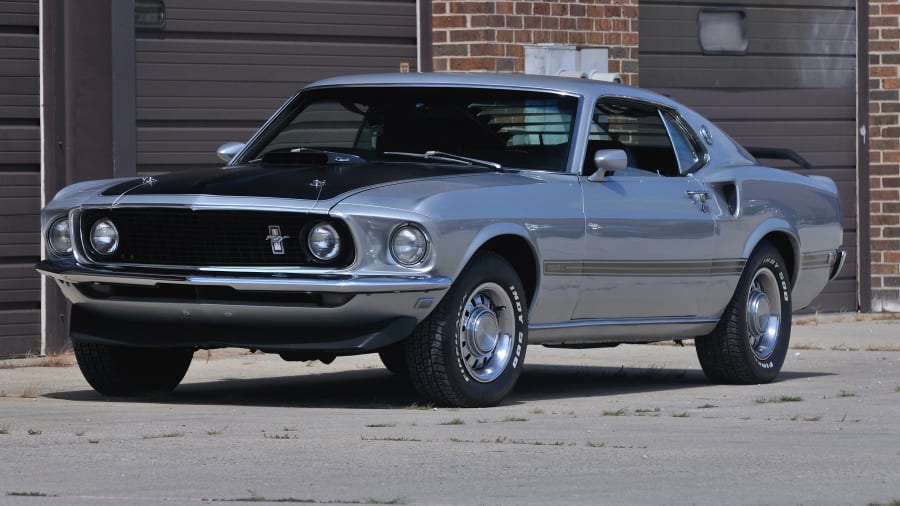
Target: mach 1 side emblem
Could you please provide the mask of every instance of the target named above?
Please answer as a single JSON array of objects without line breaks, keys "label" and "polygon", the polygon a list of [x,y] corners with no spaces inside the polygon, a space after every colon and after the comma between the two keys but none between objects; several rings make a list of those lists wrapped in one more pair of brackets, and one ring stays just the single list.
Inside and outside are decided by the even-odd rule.
[{"label": "mach 1 side emblem", "polygon": [[283,241],[291,236],[282,236],[280,226],[274,225],[268,226],[269,234],[265,239],[270,242],[272,253],[276,255],[283,255],[285,252]]}]

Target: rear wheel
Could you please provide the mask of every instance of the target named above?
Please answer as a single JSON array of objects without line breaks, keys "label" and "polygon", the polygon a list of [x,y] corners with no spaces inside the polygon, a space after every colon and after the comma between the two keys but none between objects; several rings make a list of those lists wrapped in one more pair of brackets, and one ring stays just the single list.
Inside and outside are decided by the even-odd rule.
[{"label": "rear wheel", "polygon": [[420,393],[436,404],[451,406],[472,407],[497,404],[512,390],[523,368],[526,348],[527,312],[523,286],[516,272],[505,259],[494,253],[485,252],[476,255],[429,317],[421,322],[407,342],[407,359],[413,384]]},{"label": "rear wheel", "polygon": [[99,393],[112,396],[133,396],[157,392],[168,393],[178,385],[188,370],[194,351],[188,348],[166,348],[162,349],[122,347],[103,344],[74,341],[73,347],[77,361],[83,375],[90,385]]},{"label": "rear wheel", "polygon": [[775,379],[783,366],[790,339],[791,323],[790,277],[780,254],[774,246],[767,243],[760,246],[750,258],[736,290],[719,323],[713,333],[696,339],[696,350],[704,373],[713,382],[744,384],[767,383]]}]

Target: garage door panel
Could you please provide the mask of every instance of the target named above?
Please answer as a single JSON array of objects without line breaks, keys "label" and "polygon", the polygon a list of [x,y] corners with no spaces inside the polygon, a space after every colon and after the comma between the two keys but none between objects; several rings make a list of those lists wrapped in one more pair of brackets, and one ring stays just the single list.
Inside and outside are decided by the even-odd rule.
[{"label": "garage door panel", "polygon": [[[686,56],[680,65],[671,55],[642,55],[640,69],[641,83],[650,82],[660,83],[666,87],[709,88],[738,88],[787,87],[795,86],[806,87],[844,87],[855,82],[855,65],[853,59],[839,60],[822,57],[768,57],[746,56],[742,58],[737,68],[733,59],[710,60],[705,56],[692,57]],[[692,68],[693,72],[681,72],[686,66]],[[764,78],[764,84],[754,84]]]},{"label": "garage door panel", "polygon": [[38,19],[39,7],[37,0],[4,0],[0,2],[0,15],[2,15],[2,25],[10,27],[19,27],[36,30],[38,25]]},{"label": "garage door panel", "polygon": [[856,131],[855,4],[853,0],[827,1],[787,0],[775,3],[763,0],[742,1],[748,24],[748,52],[744,55],[703,55],[699,47],[697,15],[701,6],[719,7],[720,2],[641,0],[640,66],[642,86],[659,91],[694,108],[745,146],[792,148],[810,161],[814,169],[802,169],[789,161],[764,159],[762,163],[804,174],[821,174],[832,178],[837,184],[842,206],[843,243],[848,252],[848,260],[839,278],[830,284],[810,308],[818,310],[856,310],[857,272]]},{"label": "garage door panel", "polygon": [[[855,12],[850,8],[815,9],[799,9],[788,6],[777,9],[769,8],[765,9],[749,7],[744,8],[748,23],[765,26],[765,30],[754,32],[752,42],[748,48],[748,55],[784,54],[784,45],[790,45],[792,54],[813,55],[821,54],[855,56],[855,42],[852,36],[855,30]],[[699,5],[689,8],[673,5],[656,5],[651,8],[642,10],[640,22],[642,31],[655,34],[651,39],[642,44],[642,50],[671,54],[691,54],[701,52],[697,32],[697,15],[705,6]]]},{"label": "garage door panel", "polygon": [[303,34],[310,33],[311,26],[318,25],[335,33],[339,30],[369,31],[369,25],[389,27],[406,31],[412,26],[413,32],[409,35],[415,38],[415,11],[408,8],[414,1],[373,1],[365,2],[341,0],[332,0],[328,2],[287,0],[283,1],[253,1],[230,0],[216,2],[211,10],[209,1],[197,0],[169,0],[167,4],[167,26],[173,30],[186,32],[230,29],[240,33],[262,33]]},{"label": "garage door panel", "polygon": [[171,0],[166,2],[167,20],[165,30],[158,32],[138,32],[136,43],[136,81],[137,154],[138,172],[143,174],[222,165],[214,151],[223,141],[245,141],[287,99],[309,82],[342,74],[356,73],[397,72],[402,62],[416,64],[416,1],[399,1],[225,0]]}]

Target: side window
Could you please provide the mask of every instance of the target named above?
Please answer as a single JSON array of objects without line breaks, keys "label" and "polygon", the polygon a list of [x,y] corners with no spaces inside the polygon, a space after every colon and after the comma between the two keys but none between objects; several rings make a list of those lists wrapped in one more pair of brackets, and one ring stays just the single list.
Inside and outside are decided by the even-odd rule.
[{"label": "side window", "polygon": [[676,176],[680,174],[679,165],[667,126],[662,117],[658,108],[649,104],[619,99],[600,99],[595,107],[584,165],[584,174],[588,175],[595,170],[593,160],[595,151],[603,149],[619,149],[625,151],[628,158],[628,167],[621,175],[643,175]]},{"label": "side window", "polygon": [[689,132],[681,119],[670,111],[663,111],[662,115],[671,139],[679,166],[680,173],[683,174],[694,170],[700,166],[703,156],[699,143],[693,135]]}]

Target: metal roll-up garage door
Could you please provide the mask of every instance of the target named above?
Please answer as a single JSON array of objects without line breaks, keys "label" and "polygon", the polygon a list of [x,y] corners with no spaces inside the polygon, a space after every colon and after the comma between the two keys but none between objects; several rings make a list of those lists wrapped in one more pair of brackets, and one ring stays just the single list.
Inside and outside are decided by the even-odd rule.
[{"label": "metal roll-up garage door", "polygon": [[302,0],[166,0],[166,26],[161,30],[138,29],[136,33],[136,66],[137,172],[142,175],[191,168],[221,166],[214,149],[225,141],[245,141],[281,103],[307,83],[326,77],[352,73],[397,72],[403,62],[416,69],[416,4],[415,0],[377,1],[341,0],[322,1]]},{"label": "metal roll-up garage door", "polygon": [[[755,0],[720,7],[721,2],[698,0],[642,0],[640,4],[640,82],[642,86],[664,93],[692,107],[709,118],[746,146],[780,147],[793,149],[808,159],[816,169],[807,172],[787,163],[765,160],[768,164],[804,173],[825,175],[837,181],[843,205],[844,246],[848,251],[848,259],[841,273],[812,304],[808,310],[840,311],[857,309],[857,245],[855,45],[856,21],[854,0],[787,0],[777,3]],[[718,54],[703,53],[699,39],[701,12],[704,20],[742,20],[747,45],[744,51],[722,51]],[[735,43],[734,33],[725,32],[724,43]]]},{"label": "metal roll-up garage door", "polygon": [[40,258],[39,212],[40,202],[39,50],[38,23],[38,0],[0,1],[0,109],[0,358],[41,352],[40,327],[40,279],[33,266]]}]

